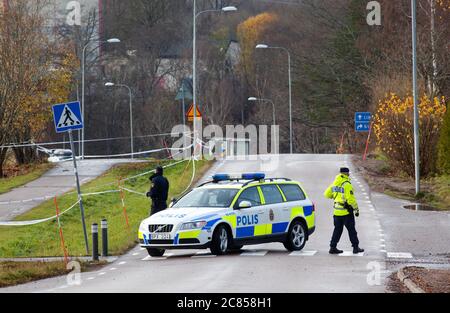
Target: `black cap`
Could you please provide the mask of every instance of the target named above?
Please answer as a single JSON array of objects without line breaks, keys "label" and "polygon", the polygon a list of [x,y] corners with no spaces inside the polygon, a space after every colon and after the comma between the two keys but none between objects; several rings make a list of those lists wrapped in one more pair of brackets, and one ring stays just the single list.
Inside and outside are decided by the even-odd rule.
[{"label": "black cap", "polygon": [[163,174],[163,167],[161,166],[157,166],[156,169],[156,173],[159,174]]},{"label": "black cap", "polygon": [[345,174],[349,174],[350,173],[350,169],[345,167],[344,167],[340,169],[340,173]]}]

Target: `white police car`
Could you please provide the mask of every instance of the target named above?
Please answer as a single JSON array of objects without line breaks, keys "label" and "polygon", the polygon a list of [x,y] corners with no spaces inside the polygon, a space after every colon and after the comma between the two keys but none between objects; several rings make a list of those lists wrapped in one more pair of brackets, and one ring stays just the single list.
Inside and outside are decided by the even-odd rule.
[{"label": "white police car", "polygon": [[169,209],[151,216],[142,222],[139,229],[139,239],[141,247],[146,248],[151,256],[164,256],[165,250],[174,249],[210,249],[213,254],[222,255],[233,249],[241,249],[244,245],[248,245],[272,242],[280,242],[290,251],[298,251],[303,249],[309,237],[315,230],[315,207],[299,183],[285,178],[267,178],[261,173],[243,174],[241,178],[232,178],[224,173],[213,176],[213,180],[193,189],[178,200],[174,201]]}]

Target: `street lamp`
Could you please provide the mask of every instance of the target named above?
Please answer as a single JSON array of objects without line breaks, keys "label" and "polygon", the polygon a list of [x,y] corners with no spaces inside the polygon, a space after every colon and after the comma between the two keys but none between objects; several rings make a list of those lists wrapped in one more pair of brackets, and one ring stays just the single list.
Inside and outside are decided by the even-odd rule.
[{"label": "street lamp", "polygon": [[249,100],[247,101],[252,102],[260,101],[263,102],[268,102],[272,104],[273,112],[273,125],[276,125],[276,120],[275,105],[273,101],[269,99],[264,99],[253,97],[251,97],[247,99]]},{"label": "street lamp", "polygon": [[255,49],[277,49],[285,51],[288,55],[289,78],[289,117],[290,123],[289,121],[290,133],[290,154],[293,154],[293,132],[292,111],[292,82],[291,59],[291,55],[289,50],[283,47],[275,47],[269,46],[265,44],[258,44]]},{"label": "street lamp", "polygon": [[[89,42],[83,47],[82,56],[82,65],[81,63],[82,69],[82,104],[81,102],[82,110],[82,117],[84,123],[85,112],[85,67],[86,51],[90,44],[90,42]],[[80,142],[81,146],[80,152],[82,160],[83,158],[84,160],[84,148],[85,130],[84,127],[81,131],[82,137]],[[110,39],[103,41],[98,41],[96,42],[100,45],[96,46],[98,47],[103,43],[107,43],[111,44],[120,43],[121,41],[120,39],[116,38],[110,38]]]},{"label": "street lamp", "polygon": [[420,185],[420,146],[419,123],[419,104],[417,82],[417,17],[417,12],[416,0],[411,0],[412,29],[412,58],[413,86],[414,108],[414,149],[415,171],[415,182],[416,196],[420,193],[421,186]]},{"label": "street lamp", "polygon": [[122,84],[116,84],[111,82],[107,82],[106,84],[105,82],[105,87],[119,87],[127,88],[129,92],[129,97],[130,117],[130,123],[131,143],[131,152],[132,158],[134,161],[134,141],[133,122],[133,118],[132,99],[132,91],[130,87],[126,85]]},{"label": "street lamp", "polygon": [[197,135],[197,76],[197,59],[196,38],[197,18],[202,14],[209,12],[234,12],[238,10],[235,6],[230,6],[224,7],[220,9],[208,10],[202,11],[197,13],[196,0],[193,0],[193,102],[194,118],[193,122],[194,144],[194,154],[195,156],[195,151]]}]

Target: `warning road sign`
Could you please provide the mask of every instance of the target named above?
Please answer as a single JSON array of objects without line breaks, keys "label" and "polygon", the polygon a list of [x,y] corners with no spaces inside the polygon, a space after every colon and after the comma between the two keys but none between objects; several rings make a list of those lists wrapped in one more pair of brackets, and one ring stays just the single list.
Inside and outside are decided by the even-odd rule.
[{"label": "warning road sign", "polygon": [[[192,104],[187,113],[187,117],[189,122],[193,122],[194,120],[194,105]],[[196,107],[196,118],[202,118],[202,115],[197,105]]]},{"label": "warning road sign", "polygon": [[53,110],[54,120],[56,131],[58,133],[66,132],[70,130],[77,130],[83,128],[83,124],[81,112],[80,103],[78,102],[68,103],[60,104],[53,106]]}]

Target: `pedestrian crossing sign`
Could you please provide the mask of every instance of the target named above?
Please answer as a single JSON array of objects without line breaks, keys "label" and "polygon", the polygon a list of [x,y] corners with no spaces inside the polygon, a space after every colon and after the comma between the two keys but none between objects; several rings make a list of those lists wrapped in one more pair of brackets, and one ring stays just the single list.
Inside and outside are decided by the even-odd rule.
[{"label": "pedestrian crossing sign", "polygon": [[53,106],[53,112],[55,127],[57,133],[61,133],[66,132],[72,130],[78,130],[84,128],[83,124],[81,112],[80,102],[73,102],[69,103],[58,104]]}]

